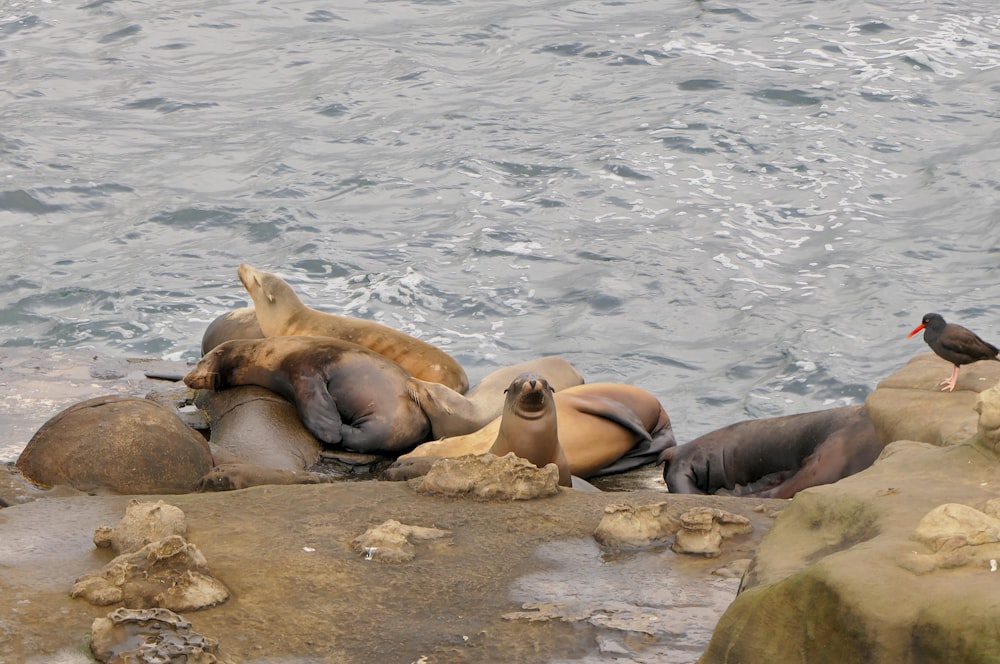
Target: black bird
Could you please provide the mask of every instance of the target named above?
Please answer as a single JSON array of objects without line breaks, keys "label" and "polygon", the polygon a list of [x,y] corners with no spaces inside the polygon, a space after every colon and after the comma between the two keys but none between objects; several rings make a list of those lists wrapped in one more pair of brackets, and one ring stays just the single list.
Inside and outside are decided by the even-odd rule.
[{"label": "black bird", "polygon": [[941,315],[934,313],[924,315],[920,324],[908,335],[908,339],[924,329],[923,339],[938,356],[952,363],[954,367],[952,375],[939,384],[946,386],[941,391],[953,391],[959,374],[960,366],[982,360],[998,360],[999,349],[966,328],[956,324],[948,324]]}]

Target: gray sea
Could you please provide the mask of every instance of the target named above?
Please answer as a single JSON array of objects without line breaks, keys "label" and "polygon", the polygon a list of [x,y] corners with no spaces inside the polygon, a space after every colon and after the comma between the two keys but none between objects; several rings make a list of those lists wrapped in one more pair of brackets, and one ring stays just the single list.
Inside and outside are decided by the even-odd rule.
[{"label": "gray sea", "polygon": [[734,421],[860,403],[878,382],[927,346],[906,334],[931,310],[1000,342],[1000,6],[993,0],[759,0],[553,0],[489,3],[464,0],[271,1],[0,0],[0,345],[41,349],[82,348],[113,356],[195,360],[204,326],[221,313],[250,303],[235,274],[240,262],[283,274],[311,307],[381,321],[446,348],[476,379],[497,367],[547,354],[563,354],[591,380],[639,384],[660,397],[682,442]]}]

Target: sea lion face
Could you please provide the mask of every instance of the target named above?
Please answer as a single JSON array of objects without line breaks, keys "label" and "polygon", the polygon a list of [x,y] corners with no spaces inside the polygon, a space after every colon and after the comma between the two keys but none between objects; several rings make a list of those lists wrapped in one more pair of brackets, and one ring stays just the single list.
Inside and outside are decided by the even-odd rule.
[{"label": "sea lion face", "polygon": [[204,355],[192,371],[191,371],[183,378],[183,382],[191,389],[204,389],[215,390],[220,383],[219,374],[217,367],[221,358],[222,353],[218,346],[215,349]]},{"label": "sea lion face", "polygon": [[554,407],[553,395],[554,391],[544,377],[536,373],[526,373],[517,377],[506,390],[506,400],[505,409],[524,419],[538,419],[546,416],[549,411]]}]

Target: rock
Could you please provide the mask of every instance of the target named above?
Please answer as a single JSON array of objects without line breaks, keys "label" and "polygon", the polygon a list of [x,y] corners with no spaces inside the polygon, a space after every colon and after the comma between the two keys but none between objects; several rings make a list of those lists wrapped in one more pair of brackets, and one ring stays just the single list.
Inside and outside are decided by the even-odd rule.
[{"label": "rock", "polygon": [[431,542],[451,537],[450,531],[424,527],[405,525],[391,519],[377,526],[369,529],[363,534],[352,541],[353,548],[367,560],[373,560],[390,563],[408,562],[414,559],[416,550],[414,542]]},{"label": "rock", "polygon": [[102,569],[80,576],[70,591],[71,597],[81,597],[97,605],[122,603],[129,608],[166,608],[176,611],[191,611],[211,607],[226,601],[230,595],[228,589],[211,575],[204,557],[193,545],[188,543],[178,534],[148,544],[136,552],[119,555]]},{"label": "rock", "polygon": [[987,390],[980,393],[975,408],[979,415],[977,423],[977,433],[982,444],[996,452],[1000,452],[1000,383]]},{"label": "rock", "polygon": [[948,393],[940,392],[939,382],[949,375],[953,365],[931,353],[916,355],[901,369],[882,381],[866,400],[867,409],[879,438],[885,443],[901,440],[919,441],[939,445],[950,445],[966,441],[976,434],[977,426],[976,406],[980,392],[993,387],[1000,381],[1000,362],[979,362],[963,367],[956,390]]},{"label": "rock", "polygon": [[662,543],[668,538],[674,535],[680,527],[680,521],[668,511],[666,501],[639,506],[628,504],[620,504],[610,505],[605,508],[603,517],[594,533],[595,539],[604,546],[615,548],[640,548]]},{"label": "rock", "polygon": [[711,507],[698,507],[690,510],[682,514],[680,520],[681,527],[671,548],[678,553],[700,554],[709,557],[720,556],[722,541],[735,536],[752,532],[750,521],[745,517]]},{"label": "rock", "polygon": [[457,496],[466,496],[482,500],[523,500],[556,495],[559,491],[559,471],[555,464],[549,464],[542,468],[538,468],[528,461],[519,458],[512,452],[500,457],[491,454],[471,455],[455,458],[443,458],[436,462],[417,487],[417,493]]},{"label": "rock", "polygon": [[186,662],[190,664],[227,664],[231,661],[220,654],[218,641],[204,636],[192,630],[190,622],[174,612],[161,608],[140,610],[120,608],[104,617],[95,619],[92,626],[90,649],[95,658],[104,664],[152,664],[162,662]]},{"label": "rock", "polygon": [[94,536],[95,546],[110,548],[117,554],[130,553],[138,550],[150,543],[174,535],[186,536],[187,527],[183,511],[176,507],[165,503],[161,500],[155,502],[144,502],[134,499],[129,501],[125,515],[115,527],[102,526],[97,529]]},{"label": "rock", "polygon": [[[1000,459],[995,450],[996,413],[1000,406],[1000,390],[969,391],[998,369],[995,363],[983,362],[963,368],[956,393],[939,393],[932,384],[947,375],[948,367],[938,362],[921,374],[918,370],[928,360],[917,358],[904,370],[884,381],[868,399],[884,406],[894,403],[898,408],[880,408],[883,431],[924,432],[935,445],[912,441],[893,441],[871,468],[836,483],[803,491],[790,502],[761,543],[743,580],[741,591],[720,620],[700,664],[759,660],[778,664],[807,661],[862,661],[874,664],[906,662],[994,662],[1000,649],[1000,635],[995,628],[996,576],[1000,554],[1000,494]],[[972,439],[955,444],[958,435],[968,435]],[[982,422],[968,421],[978,411]]]},{"label": "rock", "polygon": [[25,477],[44,486],[67,485],[82,491],[106,490],[121,494],[164,494],[183,493],[195,490],[202,476],[213,467],[213,458],[203,437],[182,422],[172,411],[149,400],[133,397],[105,396],[91,399],[75,404],[57,414],[39,428],[15,463]]}]

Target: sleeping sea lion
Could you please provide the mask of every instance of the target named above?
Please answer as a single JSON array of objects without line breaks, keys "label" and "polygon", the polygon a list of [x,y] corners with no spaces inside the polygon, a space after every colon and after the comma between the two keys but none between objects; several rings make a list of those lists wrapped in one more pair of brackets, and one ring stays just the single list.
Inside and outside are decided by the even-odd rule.
[{"label": "sleeping sea lion", "polygon": [[266,337],[289,336],[320,336],[336,338],[363,346],[396,362],[414,377],[446,385],[460,393],[465,393],[469,385],[465,371],[457,361],[445,352],[430,344],[387,326],[372,321],[322,312],[308,307],[301,301],[290,286],[277,275],[256,269],[246,264],[241,264],[238,270],[239,278],[253,300],[257,321]]},{"label": "sleeping sea lion", "polygon": [[255,310],[251,307],[245,307],[225,313],[219,316],[210,323],[203,335],[201,349],[203,355],[207,353],[221,343],[235,339],[260,339],[265,337],[257,320]]},{"label": "sleeping sea lion", "polygon": [[472,433],[502,415],[505,405],[504,392],[513,380],[523,373],[536,373],[544,377],[552,389],[556,391],[585,383],[583,377],[574,366],[561,357],[550,356],[501,368],[489,374],[463,395],[441,384],[413,378],[408,381],[408,389],[411,396],[420,406],[430,421],[433,439]]},{"label": "sleeping sea lion", "polygon": [[749,485],[749,490],[736,491],[740,495],[776,498],[789,498],[799,491],[812,486],[831,483],[867,468],[874,462],[883,448],[864,406],[851,406],[788,416],[742,421],[704,435],[686,444],[664,450],[659,459],[665,462],[664,478],[671,493],[714,493],[722,489],[731,490],[740,485]]},{"label": "sleeping sea lion", "polygon": [[350,450],[373,453],[397,453],[426,440],[430,429],[428,420],[406,391],[407,373],[392,361],[363,347],[333,338],[294,336],[249,340],[233,340],[222,343],[203,357],[192,371],[183,378],[190,388],[221,390],[231,386],[252,384],[267,388],[294,403],[306,428],[320,440],[329,445],[341,445]]},{"label": "sleeping sea lion", "polygon": [[[669,418],[657,398],[643,389],[632,385],[612,383],[593,383],[566,388],[553,394],[557,414],[559,443],[566,457],[573,476],[585,478],[620,472],[654,462],[663,450],[676,445]],[[476,432],[425,443],[399,458],[386,474],[392,479],[406,479],[406,466],[416,464],[414,472],[425,464],[416,460],[422,457],[454,457],[487,452],[495,441],[500,430],[502,418],[497,418]]]}]

